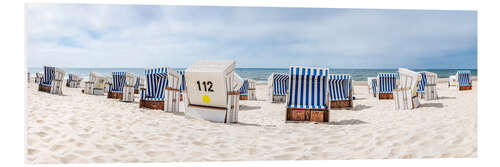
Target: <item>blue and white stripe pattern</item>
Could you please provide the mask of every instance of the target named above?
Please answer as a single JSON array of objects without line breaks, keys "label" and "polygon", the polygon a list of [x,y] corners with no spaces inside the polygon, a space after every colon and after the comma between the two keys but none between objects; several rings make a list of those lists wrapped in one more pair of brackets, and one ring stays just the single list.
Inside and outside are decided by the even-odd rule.
[{"label": "blue and white stripe pattern", "polygon": [[289,75],[280,73],[273,73],[272,76],[273,74],[272,80],[273,78],[273,95],[282,95],[282,96],[287,94],[288,89],[289,85]]},{"label": "blue and white stripe pattern", "polygon": [[352,79],[350,75],[348,74],[331,74],[333,75],[329,75],[329,85],[330,101],[349,100],[351,99],[349,93],[352,87]]},{"label": "blue and white stripe pattern", "polygon": [[457,75],[459,86],[470,86],[471,84],[471,82],[470,77],[471,73],[468,69],[467,71],[457,71]]},{"label": "blue and white stripe pattern", "polygon": [[291,66],[289,70],[289,75],[290,79],[289,86],[290,90],[289,91],[288,100],[287,106],[291,108],[314,109],[327,109],[328,84],[327,80],[329,70],[326,68],[319,68],[303,67]]},{"label": "blue and white stripe pattern", "polygon": [[134,86],[134,90],[139,90],[139,88],[141,77],[139,76],[136,77],[136,82]]},{"label": "blue and white stripe pattern", "polygon": [[181,79],[182,81],[180,87],[180,93],[181,93],[185,90],[186,86],[185,75],[185,71],[183,70],[177,70],[177,72],[181,75]]},{"label": "blue and white stripe pattern", "polygon": [[371,93],[376,94],[377,90],[377,80],[376,79],[372,79],[371,82],[372,91],[374,91]]},{"label": "blue and white stripe pattern", "polygon": [[113,83],[111,87],[110,92],[119,93],[123,93],[123,88],[125,84],[126,78],[126,72],[112,72]]},{"label": "blue and white stripe pattern", "polygon": [[155,101],[164,100],[165,98],[165,88],[167,88],[168,82],[168,72],[166,67],[161,67],[159,68],[155,68],[145,69],[145,76],[146,82],[145,80],[146,91],[141,91],[141,100],[150,100]]},{"label": "blue and white stripe pattern", "polygon": [[55,77],[55,67],[52,67],[44,66],[44,71],[42,79],[40,80],[40,84],[46,86],[51,86],[52,82],[52,81]]},{"label": "blue and white stripe pattern", "polygon": [[240,95],[248,95],[248,91],[249,85],[248,79],[245,79],[242,86],[241,87],[239,91],[240,91]]},{"label": "blue and white stripe pattern", "polygon": [[378,78],[379,84],[378,82],[379,88],[379,93],[392,93],[394,88],[396,88],[396,78],[397,74],[395,73],[380,73],[378,74]]},{"label": "blue and white stripe pattern", "polygon": [[417,92],[422,93],[425,91],[425,85],[427,84],[427,80],[426,73],[424,72],[419,72],[421,76],[422,79],[421,80],[418,86]]}]

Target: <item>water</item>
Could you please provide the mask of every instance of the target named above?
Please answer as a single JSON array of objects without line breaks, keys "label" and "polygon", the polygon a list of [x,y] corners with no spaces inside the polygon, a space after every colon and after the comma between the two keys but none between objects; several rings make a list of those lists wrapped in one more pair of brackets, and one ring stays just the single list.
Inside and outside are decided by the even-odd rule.
[{"label": "water", "polygon": [[[111,76],[112,71],[127,71],[139,76],[144,76],[144,68],[62,68],[67,74],[70,73],[75,74],[81,77],[85,80],[88,79],[89,73],[93,71],[107,76]],[[366,81],[368,77],[375,77],[379,73],[396,73],[398,69],[330,69],[330,74],[350,74],[355,81]],[[288,73],[288,68],[237,68],[236,71],[242,78],[249,78],[258,81],[266,81],[270,74],[274,72],[281,73]],[[473,76],[477,76],[477,69],[411,69],[417,71],[428,71],[433,72],[437,74],[439,78],[447,78],[451,75],[455,75],[457,70],[470,70]],[[44,69],[40,68],[29,68],[28,70],[32,75],[37,72],[40,72]],[[185,69],[178,68],[174,70],[183,70]]]}]

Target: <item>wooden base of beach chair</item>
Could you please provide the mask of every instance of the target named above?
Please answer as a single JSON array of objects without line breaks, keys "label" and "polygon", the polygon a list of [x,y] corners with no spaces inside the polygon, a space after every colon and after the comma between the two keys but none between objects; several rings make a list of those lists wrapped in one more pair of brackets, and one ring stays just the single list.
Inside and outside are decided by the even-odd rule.
[{"label": "wooden base of beach chair", "polygon": [[286,102],[286,95],[273,95],[272,98],[272,102],[275,103],[281,103]]},{"label": "wooden base of beach chair", "polygon": [[393,99],[393,93],[379,93],[379,99]]},{"label": "wooden base of beach chair", "polygon": [[329,120],[329,111],[327,110],[323,110],[303,109],[287,108],[287,116],[286,114],[287,121],[304,121],[323,122],[328,122]]},{"label": "wooden base of beach chair", "polygon": [[38,90],[44,92],[50,93],[51,87],[49,86],[41,85],[40,83],[39,88]]},{"label": "wooden base of beach chair", "polygon": [[160,110],[164,110],[164,101],[152,101],[144,100],[140,100],[140,106],[138,107],[143,108],[156,109]]},{"label": "wooden base of beach chair", "polygon": [[459,86],[459,91],[466,90],[472,90],[472,86]]},{"label": "wooden base of beach chair", "polygon": [[139,90],[134,90],[134,94],[139,94]]},{"label": "wooden base of beach chair", "polygon": [[108,98],[117,99],[122,99],[123,98],[123,94],[122,93],[112,92],[108,92],[108,97],[107,95]]},{"label": "wooden base of beach chair", "polygon": [[240,95],[239,98],[239,100],[248,100],[248,95]]},{"label": "wooden base of beach chair", "polygon": [[348,108],[353,106],[352,104],[352,100],[343,100],[341,101],[330,101],[330,108]]}]

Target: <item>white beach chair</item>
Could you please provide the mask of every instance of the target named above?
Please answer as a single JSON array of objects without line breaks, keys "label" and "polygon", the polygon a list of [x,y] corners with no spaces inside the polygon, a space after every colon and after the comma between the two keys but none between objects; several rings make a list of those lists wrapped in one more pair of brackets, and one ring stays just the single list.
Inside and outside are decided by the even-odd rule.
[{"label": "white beach chair", "polygon": [[367,78],[368,86],[368,90],[369,94],[373,94],[373,97],[376,97],[377,93],[377,77],[369,77]]},{"label": "white beach chair", "polygon": [[459,91],[466,90],[472,90],[472,82],[470,77],[471,75],[471,71],[467,70],[463,71],[457,71],[456,76],[458,83]]},{"label": "white beach chair", "polygon": [[288,74],[276,73],[272,73],[268,78],[268,91],[271,102],[275,103],[276,102],[286,102],[286,97],[288,89],[289,83],[289,76]]},{"label": "white beach chair", "polygon": [[458,85],[458,81],[456,75],[451,75],[453,76],[449,76],[448,87],[457,87]]},{"label": "white beach chair", "polygon": [[105,78],[105,77],[98,73],[94,72],[90,72],[89,75],[89,80],[85,82],[84,83],[84,92],[85,94],[98,95],[103,95],[104,93],[105,87],[104,89],[106,79]]},{"label": "white beach chair", "polygon": [[72,88],[78,88],[80,87],[80,83],[82,79],[78,76],[74,74],[68,74],[68,78],[66,82],[66,86]]},{"label": "white beach chair", "polygon": [[153,109],[157,109],[169,112],[179,112],[179,102],[180,94],[181,76],[178,72],[170,68],[166,67],[162,67],[158,68],[145,68],[145,89],[141,90],[140,107],[148,108]]},{"label": "white beach chair", "polygon": [[304,121],[327,122],[329,121],[328,98],[328,75],[329,69],[327,68],[301,67],[297,66],[291,66],[289,70],[289,88],[287,95],[286,118],[287,121]]},{"label": "white beach chair", "polygon": [[397,78],[397,74],[395,73],[379,73],[377,79],[377,86],[378,84],[377,91],[379,99],[393,99],[393,89],[396,88],[397,81],[396,76]]},{"label": "white beach chair", "polygon": [[235,72],[235,61],[205,61],[203,62],[199,62],[188,67],[185,72],[186,88],[187,97],[184,99],[186,107],[185,115],[188,116],[216,122],[230,123],[234,123],[238,122],[239,98],[239,88],[243,85],[243,80]]},{"label": "white beach chair", "polygon": [[112,77],[110,76],[104,76],[104,81],[105,79],[104,84],[103,91],[104,93],[108,93],[110,91],[112,83]]},{"label": "white beach chair", "polygon": [[329,103],[330,109],[335,108],[352,108],[353,106],[352,77],[348,74],[330,74],[328,79],[329,93]]},{"label": "white beach chair", "polygon": [[418,88],[417,92],[421,98],[423,98],[426,100],[436,100],[438,99],[437,86],[437,82],[438,78],[437,74],[432,72],[427,71],[423,71],[418,73],[422,75],[421,76],[422,78],[418,86]]},{"label": "white beach chair", "polygon": [[418,84],[419,84],[422,78],[420,74],[418,73],[405,68],[399,68],[398,73],[399,71],[400,82],[397,88],[393,90],[393,95],[395,107],[395,109],[406,110],[410,110],[419,106],[420,105],[418,96],[417,95]]},{"label": "white beach chair", "polygon": [[134,74],[127,72],[126,71],[125,80],[125,85],[123,85],[123,89],[122,96],[123,96],[121,100],[121,101],[126,102],[133,102],[135,98],[134,94],[136,81],[137,80],[137,76]]},{"label": "white beach chair", "polygon": [[257,100],[256,95],[256,81],[251,79],[248,79],[248,100]]},{"label": "white beach chair", "polygon": [[63,79],[65,75],[65,72],[61,69],[60,68],[44,66],[44,73],[39,85],[39,91],[49,92],[47,93],[62,95],[62,87]]}]

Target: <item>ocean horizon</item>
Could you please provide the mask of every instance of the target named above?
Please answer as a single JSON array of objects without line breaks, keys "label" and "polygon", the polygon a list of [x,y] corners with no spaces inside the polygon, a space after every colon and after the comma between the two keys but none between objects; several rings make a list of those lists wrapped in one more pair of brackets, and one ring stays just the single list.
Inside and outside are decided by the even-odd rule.
[{"label": "ocean horizon", "polygon": [[[76,68],[60,67],[68,74],[75,74],[81,77],[85,80],[87,80],[90,72],[95,72],[99,73],[103,75],[110,76],[113,71],[124,71],[132,73],[139,76],[144,76],[144,68]],[[379,73],[397,73],[397,69],[374,69],[352,68],[346,68],[334,69],[330,68],[329,74],[350,74],[353,78],[354,81],[366,81],[368,77],[375,77]],[[266,81],[270,74],[274,72],[279,73],[288,73],[289,69],[287,68],[236,68],[236,72],[243,78],[248,79],[252,79],[258,81]],[[439,78],[447,78],[451,75],[454,75],[457,71],[462,70],[470,70],[472,75],[473,76],[477,76],[477,69],[410,69],[416,71],[428,71],[433,72],[437,74]],[[28,68],[28,72],[32,75],[38,72],[42,72],[44,68],[38,67],[34,68]],[[171,68],[177,70],[185,70],[185,68]],[[67,75],[64,77],[67,78]]]}]

